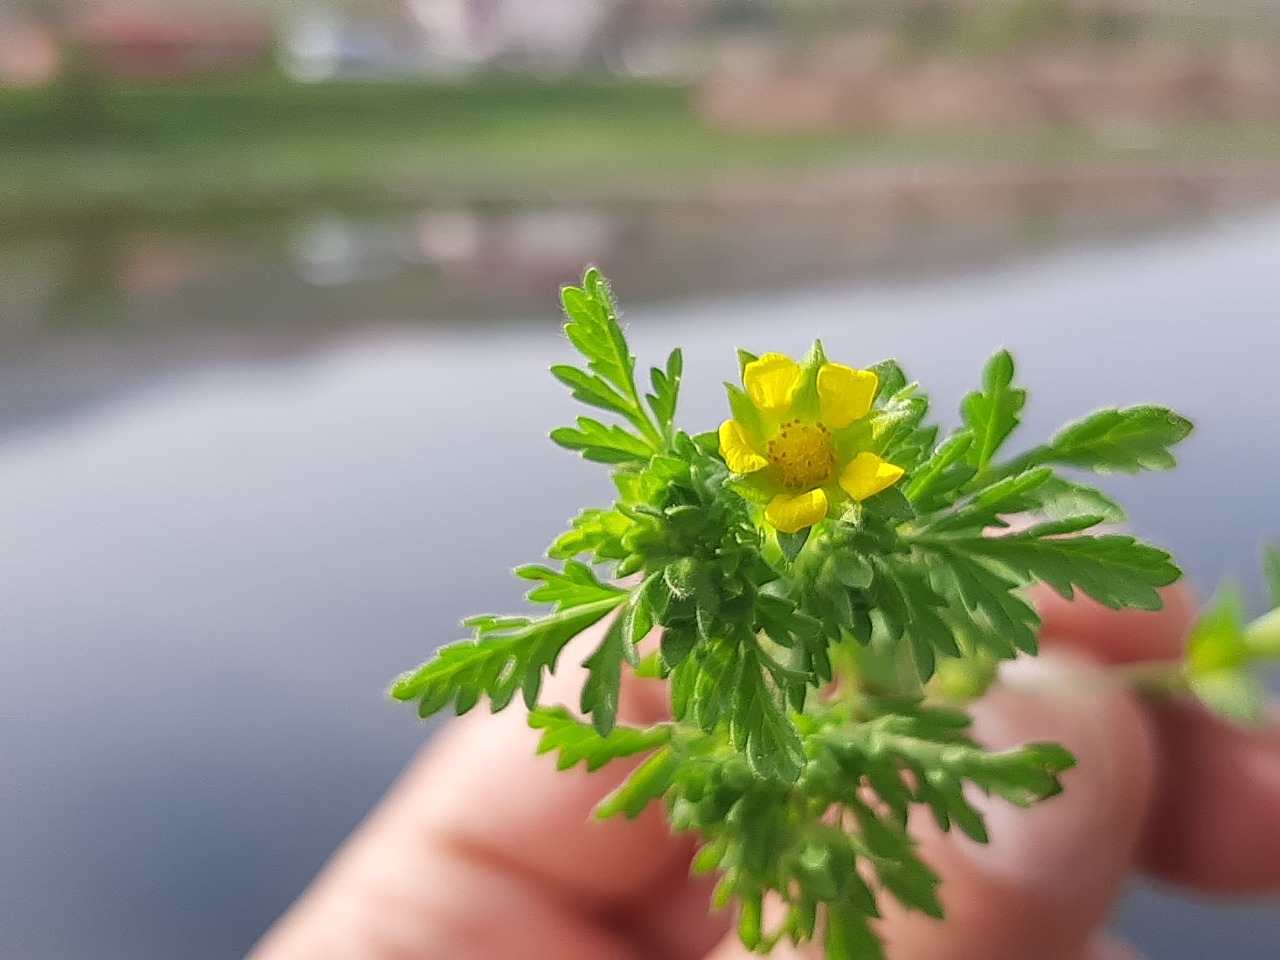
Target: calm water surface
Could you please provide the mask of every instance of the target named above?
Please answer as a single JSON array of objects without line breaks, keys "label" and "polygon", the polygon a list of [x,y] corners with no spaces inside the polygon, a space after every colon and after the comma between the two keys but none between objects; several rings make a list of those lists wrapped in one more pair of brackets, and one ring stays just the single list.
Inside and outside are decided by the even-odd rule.
[{"label": "calm water surface", "polygon": [[[0,406],[0,624],[0,954],[20,960],[230,957],[243,952],[363,814],[430,730],[381,696],[389,679],[456,635],[460,616],[518,607],[520,590],[506,570],[536,556],[581,504],[609,496],[604,472],[553,448],[543,435],[576,411],[544,368],[569,356],[549,308],[519,325],[367,325],[357,333],[271,340],[252,358],[210,347],[206,357],[66,338],[27,351]],[[642,360],[684,343],[688,384],[682,422],[701,430],[722,418],[721,381],[735,375],[733,346],[800,352],[819,334],[831,354],[857,364],[896,354],[950,412],[995,347],[1012,347],[1034,395],[1022,436],[1027,444],[1097,403],[1166,402],[1199,423],[1178,472],[1107,483],[1130,506],[1135,529],[1174,550],[1204,589],[1233,572],[1259,597],[1254,557],[1260,538],[1280,538],[1280,409],[1273,370],[1280,345],[1280,216],[1268,215],[1175,238],[1128,243],[955,278],[876,286],[865,284],[631,307],[626,317]],[[1154,960],[1224,955],[1243,960],[1274,958],[1280,915],[1262,908],[1191,905],[1137,891],[1118,923]]]}]

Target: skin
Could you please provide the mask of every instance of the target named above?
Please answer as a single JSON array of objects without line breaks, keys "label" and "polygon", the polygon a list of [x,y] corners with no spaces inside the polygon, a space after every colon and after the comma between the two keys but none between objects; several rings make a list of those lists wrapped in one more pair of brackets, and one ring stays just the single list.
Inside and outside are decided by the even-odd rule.
[{"label": "skin", "polygon": [[[1200,892],[1264,892],[1280,885],[1280,720],[1249,731],[1222,723],[1188,702],[1146,703],[1098,668],[1107,664],[1166,660],[1178,657],[1194,606],[1186,591],[1172,590],[1160,613],[1112,612],[1087,601],[1068,602],[1046,592],[1037,598],[1044,619],[1042,656],[1005,672],[999,685],[974,707],[976,737],[996,749],[1031,740],[1058,740],[1074,751],[1079,765],[1064,776],[1065,792],[1027,813],[992,802],[986,809],[993,842],[987,847],[941,835],[922,821],[913,826],[926,858],[940,873],[947,920],[938,922],[886,906],[881,931],[892,960],[1119,960],[1137,955],[1101,930],[1127,878],[1138,870]],[[250,960],[493,960],[746,960],[726,914],[708,912],[710,880],[688,876],[692,841],[670,835],[658,811],[651,809],[635,821],[594,821],[590,808],[627,773],[620,764],[592,774],[555,771],[551,758],[532,755],[536,738],[515,709],[497,716],[476,713],[457,721],[427,747],[295,904],[253,950]],[[635,724],[663,716],[665,691],[653,681],[633,681],[625,691],[623,717]],[[576,676],[555,679],[546,698],[571,700]],[[811,945],[799,950],[779,948],[773,956],[818,958],[821,951]]]}]

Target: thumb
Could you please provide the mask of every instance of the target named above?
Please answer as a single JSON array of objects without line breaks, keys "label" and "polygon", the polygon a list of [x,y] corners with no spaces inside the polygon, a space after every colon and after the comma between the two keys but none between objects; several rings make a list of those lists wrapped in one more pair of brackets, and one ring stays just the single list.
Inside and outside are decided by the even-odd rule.
[{"label": "thumb", "polygon": [[1044,960],[1077,960],[1110,954],[1096,937],[1132,869],[1154,780],[1154,751],[1141,707],[1119,684],[1106,678],[1079,654],[1052,650],[1007,667],[997,688],[973,707],[975,738],[991,749],[1006,749],[1031,741],[1059,741],[1074,754],[1078,765],[1063,775],[1064,792],[1026,811],[996,799],[980,798],[991,840],[986,846],[921,827],[921,855],[939,872],[946,920],[936,921],[886,904],[882,929],[892,960],[960,960],[981,956],[986,960],[1020,960],[1031,955]]}]

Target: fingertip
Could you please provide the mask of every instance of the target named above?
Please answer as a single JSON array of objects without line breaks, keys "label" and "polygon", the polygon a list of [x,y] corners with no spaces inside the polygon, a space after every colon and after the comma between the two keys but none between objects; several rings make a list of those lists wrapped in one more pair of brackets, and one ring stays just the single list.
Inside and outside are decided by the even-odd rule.
[{"label": "fingertip", "polygon": [[1258,893],[1280,888],[1280,824],[1274,812],[1280,808],[1280,718],[1259,727],[1241,727],[1213,715],[1195,702],[1181,701],[1161,705],[1152,711],[1160,754],[1160,784],[1144,844],[1143,865],[1160,878],[1194,889],[1220,893]]},{"label": "fingertip", "polygon": [[1042,620],[1041,637],[1045,644],[1072,647],[1084,651],[1104,663],[1126,663],[1177,659],[1182,655],[1188,631],[1196,615],[1197,604],[1194,593],[1185,580],[1159,590],[1165,605],[1158,610],[1111,609],[1081,594],[1069,601],[1042,583],[1033,587],[1029,593]]}]

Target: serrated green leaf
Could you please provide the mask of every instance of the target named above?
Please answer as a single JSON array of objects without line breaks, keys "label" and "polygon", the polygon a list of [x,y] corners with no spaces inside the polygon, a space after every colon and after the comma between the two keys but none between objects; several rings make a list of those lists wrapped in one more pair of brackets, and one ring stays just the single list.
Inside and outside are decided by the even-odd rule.
[{"label": "serrated green leaf", "polygon": [[581,402],[627,417],[634,415],[634,407],[628,399],[620,394],[599,376],[592,375],[569,365],[555,365],[549,368],[554,377],[571,389],[573,397]]},{"label": "serrated green leaf", "polygon": [[1057,744],[1045,743],[1032,743],[1016,749],[994,753],[979,753],[967,762],[964,776],[985,792],[1024,808],[1058,794],[1062,789],[1060,774],[1075,766],[1075,758],[1064,748]]},{"label": "serrated green leaf", "polygon": [[695,648],[695,655],[682,662],[676,669],[675,675],[678,679],[688,675],[691,681],[684,687],[689,693],[688,705],[680,704],[673,689],[673,706],[677,720],[690,714],[703,732],[712,733],[724,717],[731,715],[736,708],[734,695],[742,660],[734,646],[720,638],[702,638]]},{"label": "serrated green leaf", "polygon": [[581,664],[589,672],[581,691],[580,706],[583,713],[590,715],[593,726],[600,736],[607,737],[614,728],[620,695],[622,662],[629,659],[635,659],[634,648],[628,642],[623,618],[619,617],[611,623],[599,645]]},{"label": "serrated green leaf", "polygon": [[881,575],[890,579],[901,595],[919,675],[922,682],[927,681],[933,674],[937,654],[949,657],[960,656],[960,649],[951,625],[941,614],[947,604],[947,600],[933,588],[928,577],[928,572],[897,556],[880,564]]},{"label": "serrated green leaf", "polygon": [[667,746],[662,746],[642,762],[620,786],[604,798],[596,808],[595,816],[604,818],[620,815],[633,820],[653,801],[662,797],[671,786],[681,768],[681,759]]},{"label": "serrated green leaf", "polygon": [[880,939],[872,929],[867,915],[854,909],[847,909],[842,903],[829,904],[826,913],[824,944],[824,960],[884,960],[884,947]]},{"label": "serrated green leaf", "polygon": [[1064,428],[1052,437],[1048,444],[1029,453],[1027,457],[1037,462],[1079,467],[1100,473],[1113,472],[1134,473],[1143,470],[1165,470],[1177,465],[1169,449],[1187,437],[1193,428],[1190,421],[1166,408],[1152,405],[1140,405],[1121,409],[1113,408],[1102,409]]},{"label": "serrated green leaf", "polygon": [[617,425],[607,426],[591,418],[578,417],[576,428],[562,427],[551,431],[550,438],[559,445],[579,453],[586,459],[601,463],[618,465],[631,464],[640,465],[646,462],[655,452],[653,445],[645,439]]},{"label": "serrated green leaf", "polygon": [[1038,486],[1030,496],[1035,502],[1031,510],[1049,520],[1058,520],[1087,515],[1097,516],[1102,523],[1119,524],[1125,521],[1126,515],[1120,506],[1100,491],[1092,487],[1066,480],[1055,474]]},{"label": "serrated green leaf", "polygon": [[[652,422],[641,403],[634,376],[635,362],[617,318],[616,310],[606,280],[593,268],[585,273],[582,287],[564,287],[560,293],[567,321],[564,329],[567,337],[587,362],[587,368],[595,377],[582,372],[571,373],[572,367],[560,366],[553,372],[574,391],[577,398],[624,416],[638,431],[649,447],[649,454],[657,452],[663,445],[662,433]],[[588,457],[608,464],[620,461],[601,457]],[[610,445],[604,444],[600,450],[608,450]]]},{"label": "serrated green leaf", "polygon": [[764,655],[757,653],[750,657],[746,657],[737,672],[737,685],[730,715],[730,734],[739,750],[744,751],[753,770],[761,777],[791,782],[798,776],[804,761],[804,750],[795,729],[767,684],[758,657]]},{"label": "serrated green leaf", "polygon": [[625,598],[630,592],[612,584],[601,582],[590,567],[578,560],[568,560],[560,572],[536,563],[515,569],[516,576],[524,580],[538,581],[539,585],[530,590],[527,596],[532,603],[554,604],[557,610],[566,610],[581,605],[603,601],[617,601],[620,596]]},{"label": "serrated green leaf", "polygon": [[433,658],[417,669],[404,674],[393,683],[391,697],[404,701],[418,700],[420,715],[425,718],[453,702],[459,713],[472,709],[482,695],[488,697],[494,711],[505,707],[519,690],[530,708],[535,704],[544,672],[553,669],[560,652],[571,639],[618,607],[627,597],[623,594],[567,609],[537,620],[489,618],[488,629],[478,628],[477,638],[441,647]]},{"label": "serrated green leaf", "polygon": [[1070,520],[1034,526],[1025,530],[996,537],[952,538],[952,546],[989,561],[994,561],[1020,576],[1042,581],[1067,598],[1073,597],[1073,585],[1103,605],[1117,609],[1127,607],[1146,610],[1160,609],[1162,601],[1156,588],[1172,584],[1181,574],[1167,553],[1126,535],[1078,536],[1060,536],[1073,530]]},{"label": "serrated green leaf", "polygon": [[[907,498],[918,506],[932,502],[929,495],[957,465],[962,463],[973,442],[973,433],[965,430],[948,437],[920,467],[918,467],[904,491]],[[971,471],[966,471],[964,479],[971,475]]]},{"label": "serrated green leaf", "polygon": [[593,562],[621,560],[631,555],[631,550],[624,546],[624,540],[633,530],[636,521],[617,510],[585,509],[571,522],[571,529],[560,535],[547,550],[548,559],[563,560],[587,554]]},{"label": "serrated green leaf", "polygon": [[543,731],[537,749],[538,755],[557,751],[557,769],[565,770],[581,763],[590,771],[595,771],[612,760],[632,756],[658,747],[670,741],[670,728],[666,725],[658,725],[644,729],[617,725],[608,735],[602,736],[596,729],[573,716],[562,706],[536,708],[529,713],[528,723],[531,728]]},{"label": "serrated green leaf", "polygon": [[1020,414],[1026,400],[1026,391],[1012,386],[1015,363],[1007,350],[1001,350],[991,357],[984,370],[982,390],[968,394],[961,403],[961,413],[965,426],[972,434],[973,440],[966,454],[968,462],[979,471],[984,471],[1010,434],[1020,424]]},{"label": "serrated green leaf", "polygon": [[664,435],[671,432],[683,370],[683,353],[678,347],[670,353],[665,370],[655,367],[650,369],[650,377],[653,393],[646,395],[646,399]]},{"label": "serrated green leaf", "polygon": [[1034,655],[1038,649],[1037,633],[1041,618],[1018,590],[1028,582],[1024,577],[1010,575],[1009,571],[993,569],[981,560],[967,553],[962,547],[954,549],[944,540],[926,546],[928,551],[937,555],[937,560],[928,567],[935,590],[944,597],[958,596],[976,623],[971,638],[980,648],[998,659],[1010,659],[1019,651]]},{"label": "serrated green leaf", "polygon": [[675,668],[685,660],[693,650],[698,640],[697,632],[691,624],[674,624],[666,626],[660,640],[660,648],[663,661],[669,669]]},{"label": "serrated green leaf", "polygon": [[758,951],[763,940],[763,891],[746,891],[739,896],[739,918],[737,928],[739,938],[744,947],[753,952]]},{"label": "serrated green leaf", "polygon": [[979,531],[987,527],[1006,525],[1002,517],[1025,512],[1039,505],[1037,490],[1053,477],[1052,467],[1042,466],[996,480],[971,492],[969,496],[950,511],[937,515],[935,519],[926,521],[926,529],[934,533],[961,530]]}]

